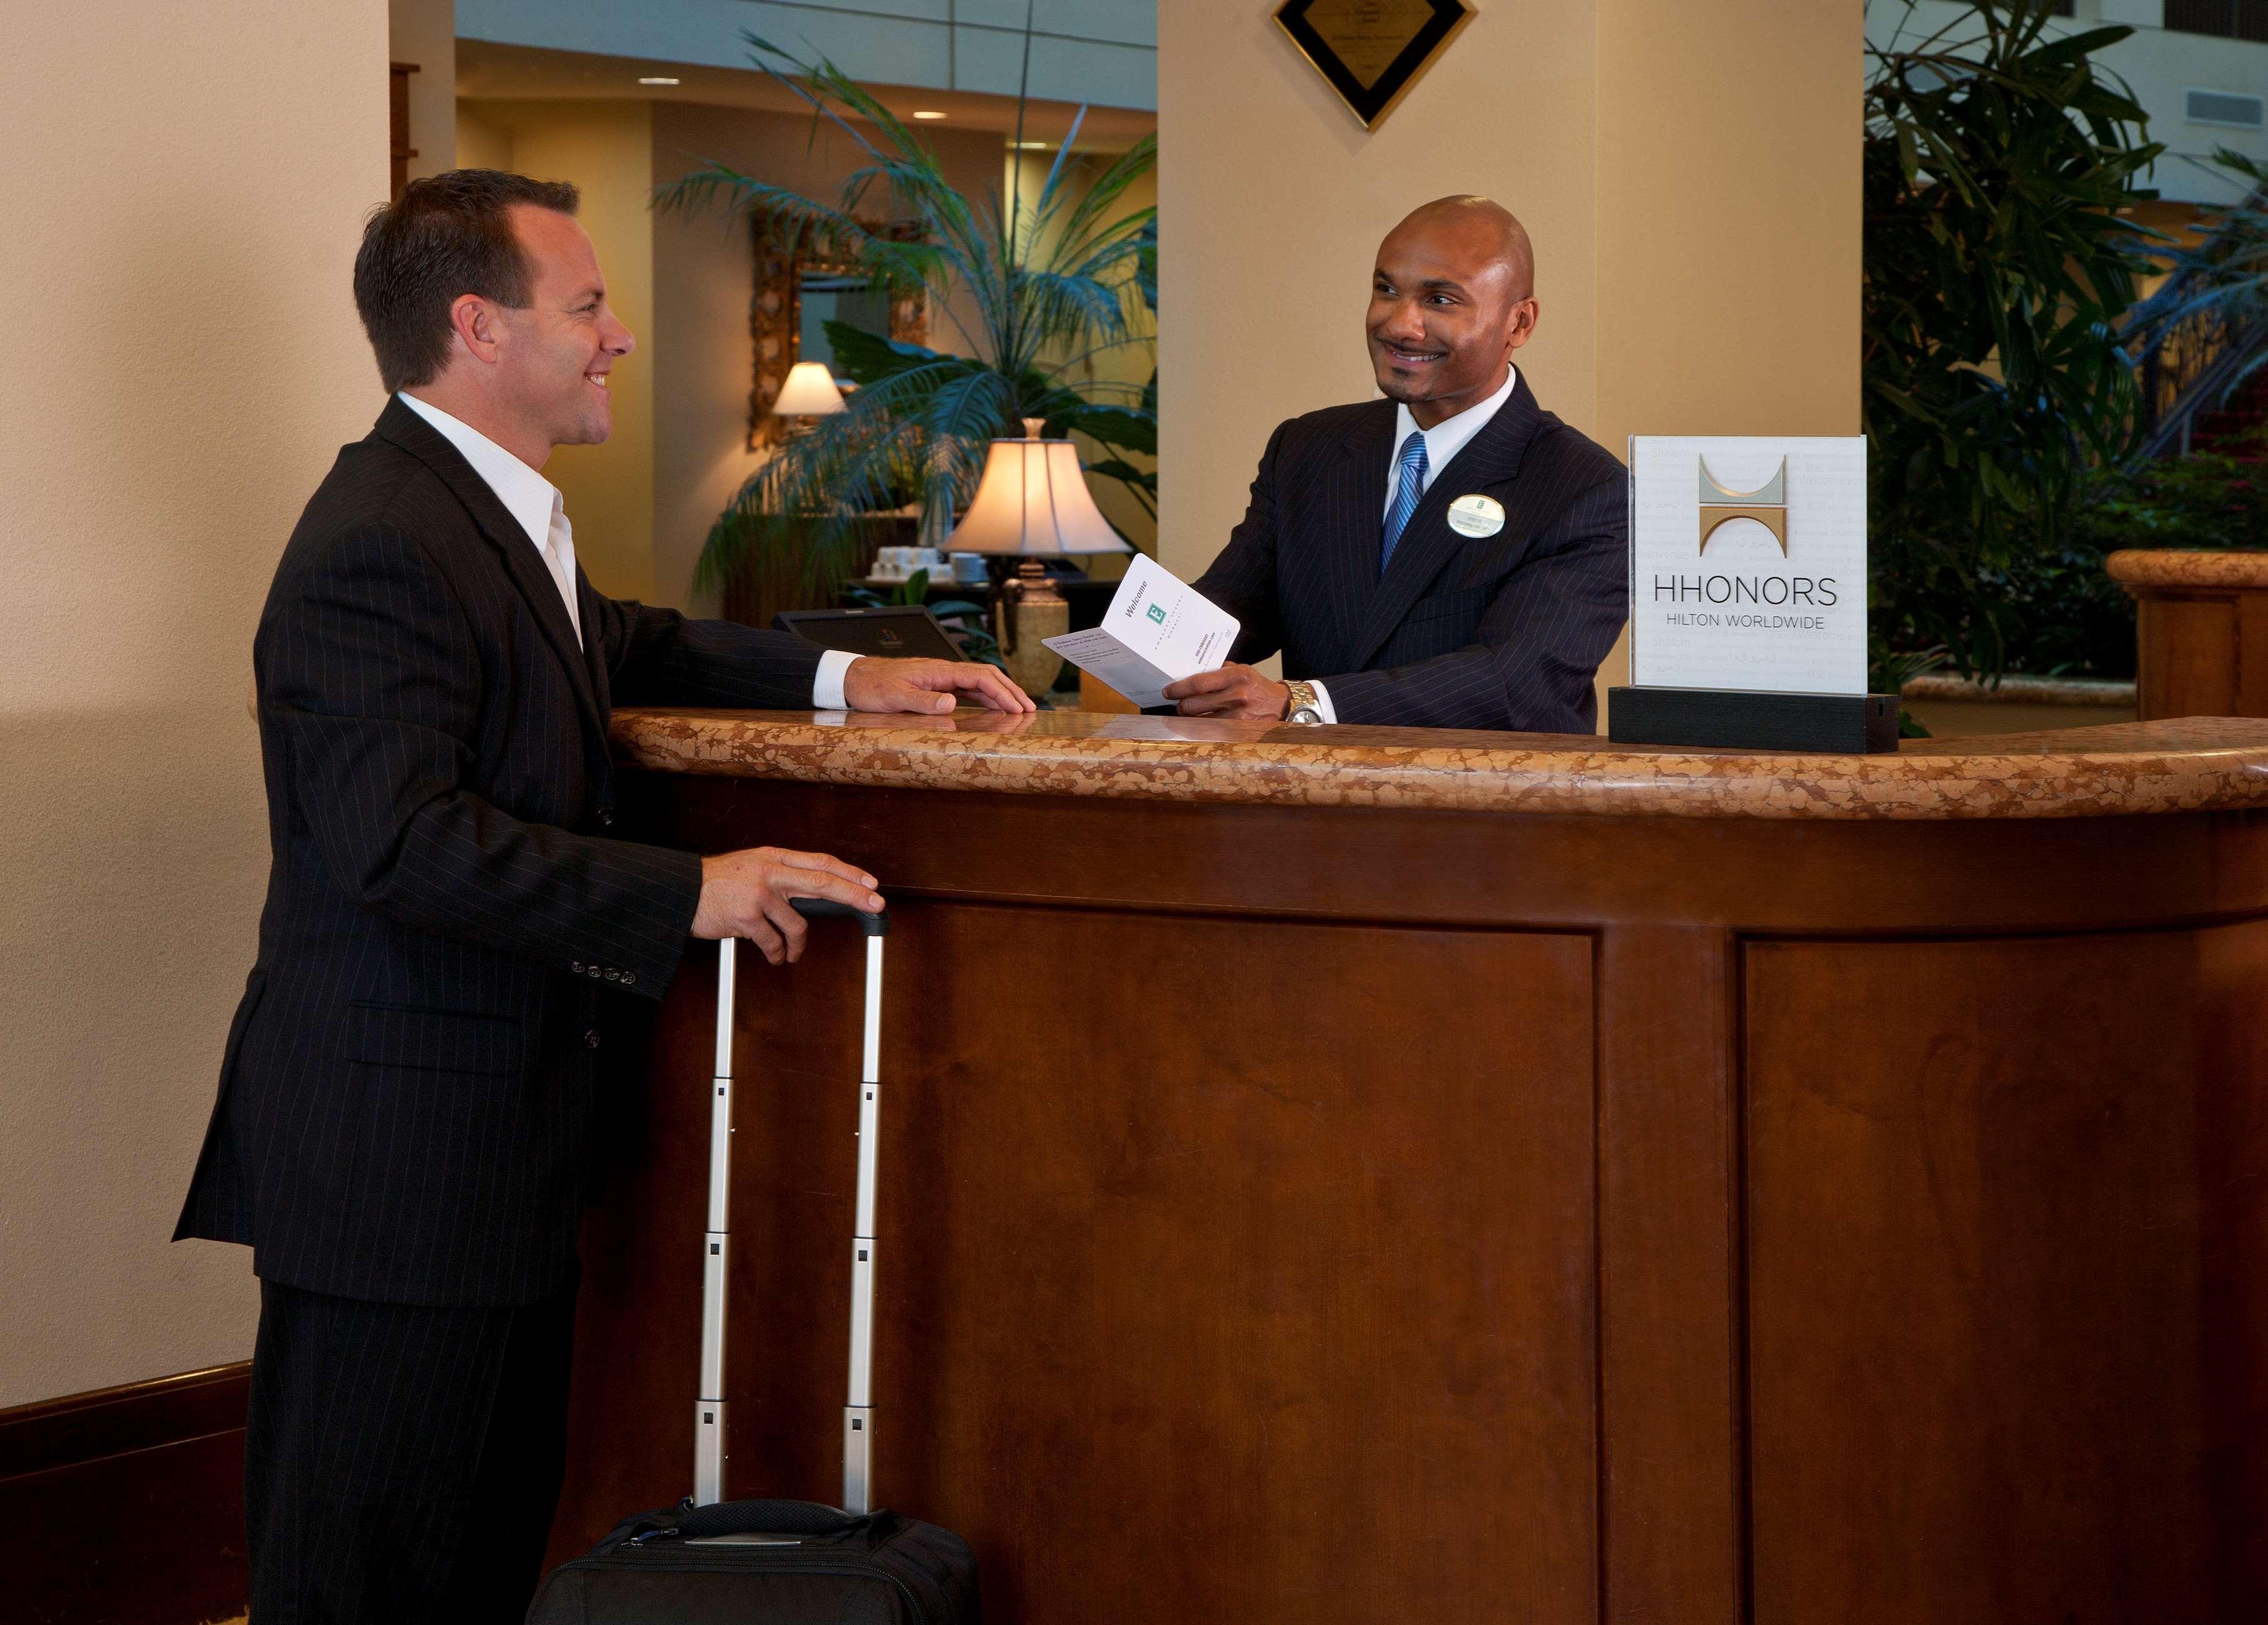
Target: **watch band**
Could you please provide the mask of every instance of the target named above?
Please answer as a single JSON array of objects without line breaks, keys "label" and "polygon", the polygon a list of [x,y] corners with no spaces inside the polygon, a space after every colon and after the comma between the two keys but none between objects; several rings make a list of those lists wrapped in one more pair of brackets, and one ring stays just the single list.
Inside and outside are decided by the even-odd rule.
[{"label": "watch band", "polygon": [[1321,724],[1322,718],[1316,693],[1313,683],[1302,680],[1287,681],[1288,696],[1285,713],[1285,721],[1302,725]]}]

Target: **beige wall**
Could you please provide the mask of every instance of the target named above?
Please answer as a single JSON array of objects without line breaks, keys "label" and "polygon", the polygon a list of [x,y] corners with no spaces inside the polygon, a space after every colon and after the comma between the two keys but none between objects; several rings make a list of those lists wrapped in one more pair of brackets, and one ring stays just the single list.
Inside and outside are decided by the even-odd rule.
[{"label": "beige wall", "polygon": [[1620,454],[1630,432],[1852,433],[1858,429],[1859,161],[1862,9],[1753,0],[1562,0],[1550,6],[1486,5],[1377,132],[1366,134],[1258,4],[1226,12],[1210,0],[1160,0],[1161,562],[1186,575],[1204,569],[1241,514],[1260,450],[1283,418],[1373,393],[1360,329],[1373,253],[1383,232],[1415,202],[1466,190],[1493,195],[1522,217],[1536,242],[1543,324],[1520,361],[1543,404]]},{"label": "beige wall", "polygon": [[[1852,435],[1859,432],[1860,174],[1864,9],[1858,5],[1787,4],[1785,0],[1602,0],[1599,5],[1598,235],[1598,391],[1595,425],[1582,426],[1620,455],[1630,434]],[[1601,676],[1601,687],[1628,680],[1627,632]]]},{"label": "beige wall", "polygon": [[510,170],[512,166],[512,136],[509,131],[489,121],[476,102],[458,102],[455,119],[455,155],[458,166]]},{"label": "beige wall", "polygon": [[255,736],[243,709],[255,616],[286,534],[340,445],[365,432],[382,400],[350,301],[350,268],[362,215],[387,192],[387,15],[382,0],[208,0],[201,5],[142,7],[91,51],[84,17],[54,6],[16,12],[0,77],[0,216],[10,223],[0,285],[9,315],[13,382],[0,396],[0,477],[9,584],[0,658],[0,756],[8,762],[9,817],[0,822],[0,959],[11,970],[0,1048],[8,1128],[0,1136],[0,1407],[239,1359],[249,1354],[257,1291],[241,1248],[167,1242],[211,1103],[228,1020],[251,960],[268,860]]},{"label": "beige wall", "polygon": [[654,599],[654,364],[651,348],[654,308],[653,240],[647,204],[653,162],[653,104],[641,100],[470,102],[469,145],[508,136],[508,151],[489,153],[490,164],[541,179],[571,181],[583,192],[579,219],[593,239],[615,312],[636,336],[639,347],[615,366],[610,385],[615,427],[607,443],[556,449],[542,472],[562,492],[574,531],[578,559],[599,592],[647,602]]},{"label": "beige wall", "polygon": [[454,0],[390,0],[389,51],[393,62],[416,64],[420,70],[409,78],[409,146],[418,153],[407,163],[408,179],[429,177],[455,166],[455,76]]}]

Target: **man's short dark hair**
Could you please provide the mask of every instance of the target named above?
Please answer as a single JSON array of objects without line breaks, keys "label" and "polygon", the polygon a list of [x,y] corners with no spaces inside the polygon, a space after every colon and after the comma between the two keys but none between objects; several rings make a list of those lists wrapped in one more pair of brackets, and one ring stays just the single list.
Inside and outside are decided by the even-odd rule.
[{"label": "man's short dark hair", "polygon": [[431,382],[446,364],[452,336],[451,305],[468,292],[514,309],[531,303],[531,271],[512,228],[509,210],[526,203],[572,217],[579,206],[576,186],[486,169],[459,169],[409,182],[399,198],[374,211],[367,221],[354,268],[355,300],[387,393]]}]

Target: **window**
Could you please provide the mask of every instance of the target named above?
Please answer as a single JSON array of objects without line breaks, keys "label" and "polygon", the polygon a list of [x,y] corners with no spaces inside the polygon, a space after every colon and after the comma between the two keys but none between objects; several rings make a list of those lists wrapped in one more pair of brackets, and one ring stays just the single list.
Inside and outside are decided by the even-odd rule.
[{"label": "window", "polygon": [[2257,41],[2268,42],[2268,0],[2164,0],[2164,26],[2168,30]]}]

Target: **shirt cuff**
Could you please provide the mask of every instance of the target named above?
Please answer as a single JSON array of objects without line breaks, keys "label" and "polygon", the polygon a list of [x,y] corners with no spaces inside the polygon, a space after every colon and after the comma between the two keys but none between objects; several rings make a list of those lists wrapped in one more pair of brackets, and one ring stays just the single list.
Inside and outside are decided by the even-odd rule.
[{"label": "shirt cuff", "polygon": [[814,674],[813,691],[813,707],[820,710],[843,710],[850,709],[844,693],[844,677],[849,668],[858,657],[845,651],[828,650],[822,653]]},{"label": "shirt cuff", "polygon": [[1309,685],[1314,695],[1316,710],[1323,724],[1336,724],[1336,713],[1326,688],[1322,683],[1311,680]]}]

